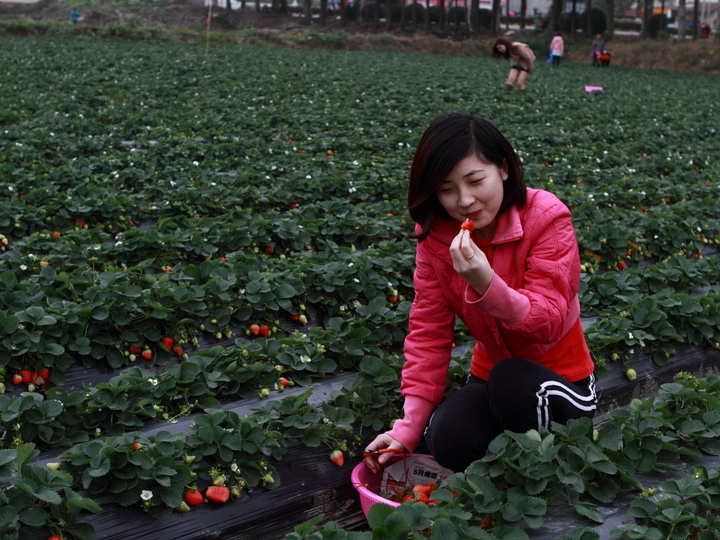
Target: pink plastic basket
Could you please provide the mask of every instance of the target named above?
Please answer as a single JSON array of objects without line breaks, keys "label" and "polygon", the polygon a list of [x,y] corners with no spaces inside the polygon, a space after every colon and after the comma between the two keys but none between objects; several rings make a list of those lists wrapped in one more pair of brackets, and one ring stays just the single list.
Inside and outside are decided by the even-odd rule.
[{"label": "pink plastic basket", "polygon": [[400,503],[393,501],[378,494],[382,486],[383,469],[388,465],[404,459],[419,454],[394,454],[385,464],[381,465],[381,470],[377,473],[373,473],[366,465],[364,461],[355,466],[351,474],[351,480],[353,484],[358,491],[363,512],[367,516],[372,505],[379,503],[386,504],[395,507],[400,506]]}]

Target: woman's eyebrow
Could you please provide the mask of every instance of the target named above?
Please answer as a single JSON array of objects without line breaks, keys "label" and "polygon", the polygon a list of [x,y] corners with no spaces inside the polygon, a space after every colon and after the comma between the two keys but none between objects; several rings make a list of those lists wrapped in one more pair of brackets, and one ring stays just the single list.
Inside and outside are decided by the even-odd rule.
[{"label": "woman's eyebrow", "polygon": [[481,169],[483,168],[479,169],[472,170],[467,173],[462,177],[465,178],[466,178],[475,174],[485,172],[485,169]]}]

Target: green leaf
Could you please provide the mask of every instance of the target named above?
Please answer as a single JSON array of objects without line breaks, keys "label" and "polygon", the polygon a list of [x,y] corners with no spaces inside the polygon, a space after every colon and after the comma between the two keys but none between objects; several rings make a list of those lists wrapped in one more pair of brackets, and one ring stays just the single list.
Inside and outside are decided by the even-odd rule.
[{"label": "green leaf", "polygon": [[598,523],[603,523],[604,519],[601,513],[597,511],[595,506],[590,504],[575,502],[574,507],[576,513]]},{"label": "green leaf", "polygon": [[435,522],[432,528],[431,538],[434,540],[457,540],[459,537],[452,522],[446,518],[438,518]]},{"label": "green leaf", "polygon": [[58,493],[54,490],[46,487],[40,486],[35,491],[35,496],[39,499],[45,502],[52,504],[60,504],[62,501],[62,499]]},{"label": "green leaf", "polygon": [[24,524],[33,527],[40,527],[44,525],[48,514],[41,508],[36,506],[34,507],[25,508],[20,511],[17,519]]}]

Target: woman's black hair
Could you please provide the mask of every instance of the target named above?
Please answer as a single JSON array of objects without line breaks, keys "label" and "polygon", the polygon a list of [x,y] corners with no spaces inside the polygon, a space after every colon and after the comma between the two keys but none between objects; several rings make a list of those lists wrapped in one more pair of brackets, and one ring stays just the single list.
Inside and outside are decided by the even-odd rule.
[{"label": "woman's black hair", "polygon": [[[503,37],[496,38],[491,54],[494,59],[509,59],[511,51],[512,46],[512,42],[507,39]],[[496,47],[501,44],[505,46],[505,52],[500,52]]]},{"label": "woman's black hair", "polygon": [[439,202],[436,192],[439,185],[461,160],[472,155],[476,156],[485,163],[493,164],[499,168],[507,170],[508,176],[503,183],[503,199],[498,215],[514,205],[521,209],[525,204],[526,194],[522,164],[511,144],[494,125],[485,120],[466,113],[453,113],[436,118],[423,134],[416,150],[411,168],[408,195],[408,206],[411,217],[422,229],[417,239],[422,240],[428,236],[436,218],[452,219]]}]

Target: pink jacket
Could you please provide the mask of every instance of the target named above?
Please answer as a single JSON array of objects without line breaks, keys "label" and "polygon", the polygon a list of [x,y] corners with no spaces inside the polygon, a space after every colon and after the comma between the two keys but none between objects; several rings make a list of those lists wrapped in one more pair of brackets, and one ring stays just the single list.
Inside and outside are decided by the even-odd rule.
[{"label": "pink jacket", "polygon": [[[448,247],[459,230],[459,223],[453,220],[438,219],[430,235],[418,244],[416,252],[415,297],[410,313],[409,330],[404,347],[406,360],[402,375],[401,392],[405,398],[404,418],[395,422],[389,434],[411,451],[416,447],[430,414],[443,397],[454,337],[455,317],[459,316],[493,363],[513,355],[537,361],[577,323],[580,313],[578,293],[580,277],[579,252],[570,211],[556,196],[546,191],[528,188],[526,205],[522,210],[512,207],[498,217],[496,233],[486,253],[495,274],[487,291],[482,297],[454,271]],[[573,369],[579,373],[559,373],[573,380],[590,376],[592,364]]]},{"label": "pink jacket", "polygon": [[563,56],[564,52],[564,39],[560,36],[554,36],[550,44],[550,49],[551,53],[557,56]]}]

